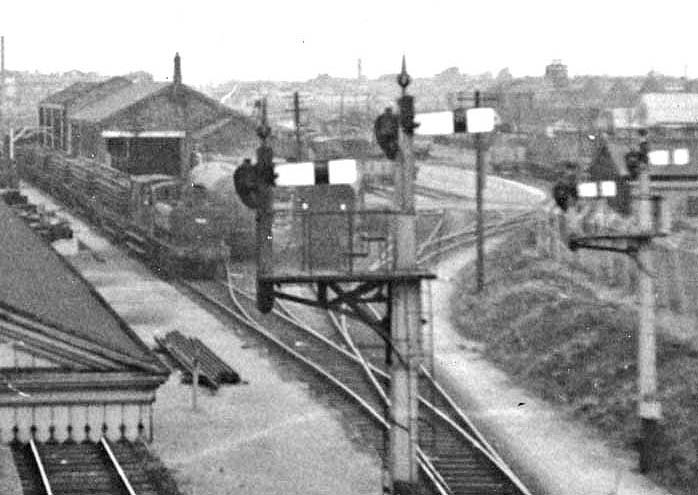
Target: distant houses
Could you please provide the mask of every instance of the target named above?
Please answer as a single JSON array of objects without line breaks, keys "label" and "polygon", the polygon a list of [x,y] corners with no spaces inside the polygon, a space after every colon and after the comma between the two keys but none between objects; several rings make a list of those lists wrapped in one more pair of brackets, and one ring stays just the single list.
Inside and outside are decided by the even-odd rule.
[{"label": "distant houses", "polygon": [[612,162],[620,174],[625,174],[624,156],[632,147],[636,147],[638,141],[636,130],[647,129],[650,148],[649,159],[652,194],[663,199],[663,221],[670,227],[681,221],[692,223],[698,222],[698,93],[671,92],[641,94],[633,107],[609,109],[604,112],[598,121],[599,128],[608,134],[606,145],[608,154],[612,157]]}]

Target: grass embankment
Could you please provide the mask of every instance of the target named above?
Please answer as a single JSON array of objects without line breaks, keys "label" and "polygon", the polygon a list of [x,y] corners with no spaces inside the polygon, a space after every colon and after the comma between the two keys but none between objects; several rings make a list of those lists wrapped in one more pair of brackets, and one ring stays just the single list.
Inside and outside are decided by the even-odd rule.
[{"label": "grass embankment", "polygon": [[[596,287],[583,267],[554,262],[537,256],[527,243],[528,235],[520,232],[487,256],[487,291],[480,299],[472,294],[473,267],[467,267],[459,277],[461,287],[454,292],[453,315],[456,325],[466,336],[484,343],[487,356],[524,386],[546,400],[565,407],[573,414],[603,431],[608,437],[628,447],[635,448],[639,432],[639,421],[636,416],[636,358],[638,317],[634,308],[596,297]],[[664,415],[660,443],[657,447],[660,467],[650,475],[658,482],[673,489],[675,493],[698,494],[698,352],[688,343],[677,340],[659,328],[657,339],[658,381]]]}]

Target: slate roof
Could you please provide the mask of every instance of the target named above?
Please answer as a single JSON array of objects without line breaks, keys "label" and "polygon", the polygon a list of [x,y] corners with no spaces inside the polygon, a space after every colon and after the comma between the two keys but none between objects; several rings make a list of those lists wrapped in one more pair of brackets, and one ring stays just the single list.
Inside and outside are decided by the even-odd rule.
[{"label": "slate roof", "polygon": [[129,79],[120,76],[116,76],[100,82],[76,82],[56,93],[50,95],[39,103],[39,106],[46,104],[55,104],[67,106],[70,110],[75,110],[92,103],[103,98],[109,94],[119,91],[124,88],[133,84]]},{"label": "slate roof", "polygon": [[647,126],[666,125],[698,125],[698,94],[694,93],[647,93],[642,96],[639,106],[638,115],[641,125]]},{"label": "slate roof", "polygon": [[598,142],[594,149],[589,170],[591,180],[614,180],[618,175],[622,176],[629,175],[625,164],[625,155],[631,148],[626,144],[610,141],[602,137],[600,137]]},{"label": "slate roof", "polygon": [[114,311],[94,289],[73,267],[36,235],[4,203],[0,203],[0,304],[10,307],[43,323],[54,326],[68,333],[107,349],[112,350],[153,366],[161,367],[157,358],[134,332]]},{"label": "slate roof", "polygon": [[125,109],[171,85],[173,83],[163,82],[151,82],[145,83],[132,84],[108,95],[101,99],[77,111],[71,118],[77,120],[99,122],[109,117],[119,111]]},{"label": "slate roof", "polygon": [[39,105],[46,104],[63,104],[68,103],[78,98],[100,84],[99,82],[76,82],[61,90],[52,94],[40,101]]}]

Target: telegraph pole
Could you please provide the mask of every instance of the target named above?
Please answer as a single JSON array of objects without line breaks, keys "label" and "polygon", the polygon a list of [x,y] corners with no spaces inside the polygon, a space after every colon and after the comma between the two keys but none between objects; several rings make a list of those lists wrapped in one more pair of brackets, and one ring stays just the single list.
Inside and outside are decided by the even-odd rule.
[{"label": "telegraph pole", "polygon": [[[650,240],[641,244],[638,256],[640,268],[639,279],[640,318],[638,336],[638,386],[639,392],[638,411],[642,427],[640,451],[640,470],[644,473],[652,469],[656,463],[655,452],[659,421],[661,417],[661,404],[658,399],[657,392],[655,317],[654,285],[652,278],[652,256]],[[643,132],[643,140],[640,144],[641,166],[639,178],[639,222],[642,233],[653,234],[652,201],[650,193],[650,183],[648,157],[648,144]]]},{"label": "telegraph pole", "polygon": [[[484,247],[484,215],[483,210],[485,182],[486,178],[485,172],[484,153],[482,137],[480,132],[475,132],[474,143],[476,154],[476,249],[477,253],[476,266],[476,292],[481,293],[484,288],[485,282]],[[496,96],[490,95],[482,95],[480,91],[476,90],[472,99],[475,108],[481,108],[482,103],[496,101]],[[458,100],[460,102],[471,100],[469,97],[462,97],[459,93]],[[468,128],[467,132],[473,131]]]},{"label": "telegraph pole", "polygon": [[4,136],[5,126],[5,117],[4,113],[5,107],[5,44],[4,35],[0,37],[0,136]]},{"label": "telegraph pole", "polygon": [[[415,493],[418,480],[417,446],[418,422],[418,369],[421,358],[419,333],[421,329],[420,280],[398,280],[392,284],[390,295],[392,353],[390,367],[391,384],[390,393],[391,404],[389,458],[388,464],[392,483],[392,493],[396,495]],[[397,78],[403,94],[399,100],[401,128],[399,133],[400,165],[395,168],[395,201],[398,212],[395,223],[395,271],[413,271],[416,266],[416,223],[414,193],[414,175],[415,161],[413,152],[414,114],[414,99],[405,92],[411,80],[406,70],[405,59],[403,55],[401,74]]]},{"label": "telegraph pole", "polygon": [[299,94],[297,90],[293,95],[294,101],[294,123],[296,146],[296,158],[297,162],[302,162],[302,149],[300,116],[300,107]]},{"label": "telegraph pole", "polygon": [[[478,294],[482,292],[484,288],[485,280],[484,252],[484,227],[483,198],[485,174],[484,169],[484,162],[481,133],[475,133],[476,165],[476,217],[477,269],[477,286],[476,290]],[[474,98],[475,108],[480,108],[480,91],[475,90]]]}]

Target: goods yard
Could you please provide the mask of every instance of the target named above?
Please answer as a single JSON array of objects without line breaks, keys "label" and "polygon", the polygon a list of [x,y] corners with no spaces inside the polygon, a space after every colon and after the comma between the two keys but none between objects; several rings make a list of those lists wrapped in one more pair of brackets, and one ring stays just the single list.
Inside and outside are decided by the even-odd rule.
[{"label": "goods yard", "polygon": [[[23,206],[3,210],[14,230],[26,237],[32,225],[43,240],[27,241],[70,282],[62,295],[78,308],[82,297],[109,318],[88,328],[38,309],[43,293],[36,259],[21,262],[33,269],[34,283],[22,288],[25,307],[13,307],[12,288],[5,288],[1,358],[12,363],[0,409],[3,440],[12,446],[16,493],[102,493],[106,494],[227,493],[232,485],[238,493],[350,493],[527,495],[553,493],[567,472],[541,459],[542,472],[521,461],[519,450],[467,414],[465,394],[452,379],[465,368],[457,363],[444,372],[443,353],[452,351],[453,339],[437,338],[436,324],[447,326],[433,311],[431,282],[453,256],[477,245],[479,271],[486,238],[498,243],[516,231],[538,232],[541,210],[549,210],[544,192],[509,181],[489,179],[487,196],[479,147],[475,173],[435,163],[416,163],[412,135],[416,126],[405,61],[399,76],[401,120],[395,120],[395,134],[377,138],[395,166],[380,166],[343,156],[292,163],[274,161],[265,101],[259,104],[257,164],[247,161],[256,124],[183,84],[178,54],[171,83],[137,83],[116,78],[94,85],[78,85],[43,99],[39,106],[39,139],[17,146],[11,164],[26,183],[11,182],[8,203],[25,194],[49,215],[22,225]],[[655,487],[633,480],[634,493],[657,493]],[[221,161],[204,161],[201,149],[217,153]],[[598,493],[599,482],[583,493]]]}]

